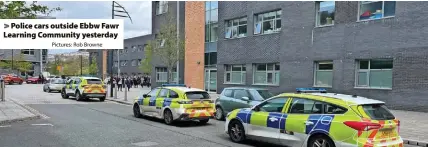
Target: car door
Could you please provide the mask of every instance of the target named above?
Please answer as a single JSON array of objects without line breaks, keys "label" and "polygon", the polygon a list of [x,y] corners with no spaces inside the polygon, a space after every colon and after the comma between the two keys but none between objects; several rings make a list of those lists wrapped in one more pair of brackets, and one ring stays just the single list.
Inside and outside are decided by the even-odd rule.
[{"label": "car door", "polygon": [[156,99],[156,107],[155,111],[158,115],[159,116],[163,116],[161,115],[163,106],[164,100],[168,97],[169,89],[162,88],[159,93]]},{"label": "car door", "polygon": [[276,144],[280,144],[279,138],[280,130],[284,130],[287,117],[288,116],[282,112],[285,112],[285,107],[289,98],[285,97],[279,97],[270,99],[254,107],[251,111],[250,118],[250,122],[248,125],[247,134],[256,140],[260,140],[265,141]]},{"label": "car door", "polygon": [[[287,115],[286,127],[284,131],[285,135],[281,135],[280,138],[281,143],[290,146],[302,146],[305,142],[310,133],[312,133],[318,129],[326,127],[330,127],[330,123],[332,119],[330,115],[323,115],[323,106],[324,108],[323,102],[313,100],[304,98],[292,98]],[[319,120],[322,120],[323,122],[327,121],[327,123],[319,123]]]},{"label": "car door", "polygon": [[75,93],[77,89],[78,89],[81,82],[82,82],[80,78],[76,78],[74,81],[73,85],[72,86],[72,92]]},{"label": "car door", "polygon": [[70,79],[67,84],[66,87],[66,92],[67,94],[71,94],[75,92],[73,92],[73,87],[74,79]]},{"label": "car door", "polygon": [[146,114],[146,112],[151,113],[156,112],[156,99],[158,94],[160,90],[160,88],[156,88],[152,90],[145,96],[143,100],[143,105],[142,103],[141,108]]},{"label": "car door", "polygon": [[[249,103],[250,105],[250,97],[251,97],[248,91],[244,89],[238,89],[234,91],[234,98],[232,104],[233,110],[235,109],[244,108],[248,108],[250,107]],[[246,98],[248,99],[244,99],[244,97]]]},{"label": "car door", "polygon": [[225,89],[220,96],[219,101],[220,105],[222,108],[224,112],[224,114],[226,114],[231,111],[233,110],[231,109],[233,109],[231,104],[232,104],[234,99],[233,96],[234,90],[232,89]]}]

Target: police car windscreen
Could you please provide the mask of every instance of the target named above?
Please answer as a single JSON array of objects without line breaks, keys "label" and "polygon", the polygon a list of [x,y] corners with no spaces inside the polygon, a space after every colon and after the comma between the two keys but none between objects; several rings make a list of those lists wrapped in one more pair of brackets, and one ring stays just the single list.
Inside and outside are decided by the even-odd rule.
[{"label": "police car windscreen", "polygon": [[87,79],[87,83],[90,84],[102,84],[102,83],[100,79]]},{"label": "police car windscreen", "polygon": [[186,95],[188,99],[210,99],[210,97],[208,93],[206,92],[202,92],[202,91],[200,92],[186,92]]},{"label": "police car windscreen", "polygon": [[362,107],[366,114],[374,120],[390,120],[395,119],[395,117],[388,109],[384,104],[372,104],[368,105],[362,105]]}]

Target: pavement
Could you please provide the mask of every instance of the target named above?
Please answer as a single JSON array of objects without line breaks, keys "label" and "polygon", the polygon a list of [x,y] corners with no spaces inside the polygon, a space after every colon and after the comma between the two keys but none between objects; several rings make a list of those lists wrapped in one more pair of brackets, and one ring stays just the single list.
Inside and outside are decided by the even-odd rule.
[{"label": "pavement", "polygon": [[31,112],[25,108],[26,107],[19,104],[9,99],[4,100],[6,101],[0,101],[0,124],[4,124],[31,119],[33,119],[39,117],[39,116]]},{"label": "pavement", "polygon": [[[226,146],[233,147],[276,146],[256,141],[248,141],[241,144],[233,143],[223,131],[224,121],[210,120],[205,126],[194,122],[182,122],[178,123],[174,126],[165,125],[161,120],[148,118],[135,118],[132,114],[132,108],[130,105],[118,103],[110,101],[101,102],[97,99],[92,99],[85,101],[77,101],[73,98],[65,99],[61,98],[60,93],[47,93],[42,91],[42,85],[25,85],[10,85],[6,90],[8,96],[15,101],[36,111],[40,118],[10,123],[6,125],[0,125],[0,143],[2,147],[10,147],[57,146],[69,147],[84,146],[126,147],[149,146],[164,146],[185,147],[189,146],[218,147]],[[402,121],[403,127],[401,133],[403,137],[406,135],[415,139],[425,139],[423,138],[416,138],[428,133],[428,129],[422,129],[417,125],[413,126],[406,121]],[[413,136],[411,130],[406,126],[417,127],[421,134]],[[403,112],[404,116],[401,116],[400,111],[393,111],[399,117],[410,117],[413,113]],[[419,117],[415,116],[415,123],[424,119],[422,115],[418,113]],[[137,95],[144,90],[132,89],[130,90]],[[405,147],[416,147],[413,145],[405,145]],[[21,91],[25,88],[25,92]]]}]

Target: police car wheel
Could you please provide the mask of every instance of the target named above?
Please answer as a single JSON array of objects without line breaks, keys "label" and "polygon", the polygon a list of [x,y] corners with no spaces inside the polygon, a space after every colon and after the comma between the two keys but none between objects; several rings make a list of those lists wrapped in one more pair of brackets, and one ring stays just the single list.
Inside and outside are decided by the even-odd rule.
[{"label": "police car wheel", "polygon": [[142,117],[139,106],[136,104],[134,104],[133,109],[133,111],[134,117],[139,118],[141,118]]},{"label": "police car wheel", "polygon": [[233,121],[229,123],[228,130],[229,136],[233,142],[241,142],[245,140],[245,132],[244,128],[240,122],[236,120],[233,120]]},{"label": "police car wheel", "polygon": [[65,89],[64,88],[62,91],[61,89],[61,94],[62,98],[66,99],[70,97],[66,94]]},{"label": "police car wheel", "polygon": [[203,120],[199,120],[199,124],[207,124],[209,120],[210,119],[201,119]]},{"label": "police car wheel", "polygon": [[79,92],[76,92],[75,97],[76,101],[81,101],[82,99],[82,98]]},{"label": "police car wheel", "polygon": [[104,102],[106,97],[101,97],[103,98],[98,99],[103,102],[103,100]]},{"label": "police car wheel", "polygon": [[165,110],[164,113],[164,121],[167,125],[171,125],[173,123],[173,119],[172,112],[169,110]]},{"label": "police car wheel", "polygon": [[333,141],[331,139],[324,135],[316,135],[318,136],[314,136],[309,139],[308,143],[308,147],[335,147],[335,145]]},{"label": "police car wheel", "polygon": [[224,113],[221,107],[219,106],[216,107],[216,112],[215,116],[217,120],[224,120],[224,114],[222,113]]}]

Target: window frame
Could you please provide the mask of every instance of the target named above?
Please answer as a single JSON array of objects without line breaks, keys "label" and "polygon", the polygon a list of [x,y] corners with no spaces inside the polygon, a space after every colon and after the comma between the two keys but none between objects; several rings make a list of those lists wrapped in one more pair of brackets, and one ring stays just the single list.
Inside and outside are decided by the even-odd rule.
[{"label": "window frame", "polygon": [[[370,77],[371,71],[389,71],[393,72],[393,59],[386,59],[392,61],[392,68],[390,69],[369,69],[371,68],[371,64],[372,60],[377,60],[375,59],[363,59],[361,60],[356,60],[355,71],[355,77],[354,88],[367,89],[377,89],[392,90],[393,84],[393,78],[390,80],[392,80],[391,83],[392,83],[390,88],[388,87],[371,87],[370,84]],[[362,72],[366,72],[366,85],[359,85],[358,80],[359,82],[359,73]],[[368,61],[368,68],[366,69],[360,69],[360,62],[362,61]]]},{"label": "window frame", "polygon": [[118,61],[114,61],[113,65],[114,67],[118,67],[119,66],[119,62]]},{"label": "window frame", "polygon": [[131,45],[131,50],[132,48],[131,52],[136,52],[137,51],[137,47],[138,46],[134,45],[132,47]]},{"label": "window frame", "polygon": [[[155,70],[156,78],[156,82],[167,82],[168,78],[168,73],[167,68],[163,67],[156,67]],[[165,76],[165,79],[162,78]],[[165,68],[165,72],[164,70]],[[164,74],[166,75],[163,75]],[[162,75],[164,76],[161,76]]]},{"label": "window frame", "polygon": [[[35,54],[35,49],[22,49],[21,52],[22,55],[34,56]],[[29,53],[24,53],[27,52]]]},{"label": "window frame", "polygon": [[127,62],[129,61],[126,60],[121,60],[120,62],[120,66],[127,66]]},{"label": "window frame", "polygon": [[[334,18],[332,24],[320,25],[321,21],[320,16],[321,18],[320,11],[320,7],[321,9],[320,4],[322,2],[331,2],[329,1],[315,1],[315,14],[316,12],[315,17],[316,17],[315,20],[315,26],[318,27],[333,26],[334,26],[335,22],[334,23]],[[336,13],[336,5],[335,1],[333,1],[334,3],[334,16]]]},{"label": "window frame", "polygon": [[[246,16],[245,16],[237,18],[228,20],[225,21],[225,39],[232,39],[239,38],[243,38],[248,36],[248,17]],[[243,36],[239,36],[239,27],[243,27],[241,26],[245,26],[246,32]],[[235,36],[233,36],[233,29],[236,29],[237,35]],[[241,20],[244,19],[246,20],[246,22],[245,24],[241,24]],[[236,25],[233,24],[234,21],[237,21],[238,24]],[[227,37],[227,33],[230,33],[230,37]],[[230,26],[229,27],[229,22],[232,25]]]},{"label": "window frame", "polygon": [[135,60],[131,60],[131,66],[137,66],[137,61],[139,60],[133,59]]},{"label": "window frame", "polygon": [[[156,1],[155,8],[156,6],[156,15],[160,15],[164,14],[168,12],[169,6],[167,5],[169,5],[168,1]],[[159,9],[161,8],[161,5],[163,9]]]},{"label": "window frame", "polygon": [[[256,14],[253,15],[253,29],[254,27],[253,35],[258,35],[271,34],[280,32],[282,29],[282,18],[281,20],[282,14],[282,9],[277,10],[279,9],[271,11],[265,12],[264,12]],[[267,32],[263,31],[263,22],[273,21],[274,22],[273,24],[274,26],[272,31],[271,32]],[[271,20],[264,20],[264,16],[263,15],[270,13],[271,13],[274,12],[276,13],[274,18]],[[261,24],[260,29],[260,33],[256,33],[257,27],[255,26],[259,23]],[[280,20],[281,24],[281,28],[278,29],[276,25],[276,21],[279,20]],[[281,14],[279,18],[277,17],[278,13],[279,11]],[[262,17],[261,21],[258,21],[258,17],[262,16],[260,17]]]},{"label": "window frame", "polygon": [[[243,85],[246,84],[246,65],[244,64],[227,64],[229,65],[224,65],[225,72],[224,73],[224,84],[239,84]],[[232,73],[238,73],[238,72],[240,73],[241,79],[239,83],[234,83],[232,79]],[[241,70],[240,71],[233,71],[233,66],[239,66]],[[230,74],[230,81],[227,81],[227,74]],[[228,72],[227,68],[229,68],[230,66],[230,70]],[[242,69],[245,68],[245,70]]]},{"label": "window frame", "polygon": [[[365,19],[361,20],[360,18],[360,14],[361,10],[362,1],[358,1],[357,19],[357,22],[370,21],[374,20],[378,20],[382,19],[391,18],[395,17],[395,12],[393,16],[386,16],[386,17],[384,16],[385,12],[384,13],[385,7],[385,1],[381,1],[382,3],[382,18],[369,19]],[[367,4],[374,3],[376,2],[380,2],[378,1],[371,1],[368,3],[364,3]],[[394,9],[396,10],[396,5]]]},{"label": "window frame", "polygon": [[[254,63],[253,66],[253,81],[252,85],[267,85],[278,86],[280,85],[280,81],[281,77],[280,70],[281,70],[280,63]],[[262,65],[260,64],[265,64],[266,68],[265,67],[266,82],[264,83],[256,83],[255,80],[255,76],[256,72],[262,72],[257,70],[257,65]],[[276,84],[275,82],[272,83],[268,83],[268,74],[271,73],[272,73],[272,81],[276,78],[275,74],[278,74],[279,78]],[[268,72],[268,66],[269,64],[273,64],[273,70],[269,70]],[[275,66],[278,65],[280,69],[278,70],[275,69]]]},{"label": "window frame", "polygon": [[[332,88],[334,79],[333,80],[334,76],[334,62],[332,61],[316,61],[314,67],[314,72],[313,83],[313,87],[319,87]],[[332,72],[332,82],[331,80],[332,85],[330,86],[324,86],[318,85],[316,84],[317,78],[316,79],[317,75],[318,70],[319,71],[327,71]],[[321,63],[326,64],[331,63],[333,67],[333,69],[329,70],[320,70],[319,68],[319,64]]]},{"label": "window frame", "polygon": [[263,111],[260,109],[264,106],[262,105],[265,105],[270,101],[277,99],[286,99],[286,100],[281,111],[281,112],[268,112],[270,113],[286,113],[287,111],[287,106],[289,105],[289,101],[293,98],[287,97],[289,96],[286,96],[282,97],[277,97],[270,99],[266,100],[259,104],[254,107],[253,106],[253,110],[254,112],[254,108],[258,107],[259,109],[260,110],[255,112],[267,112],[269,111]]}]

